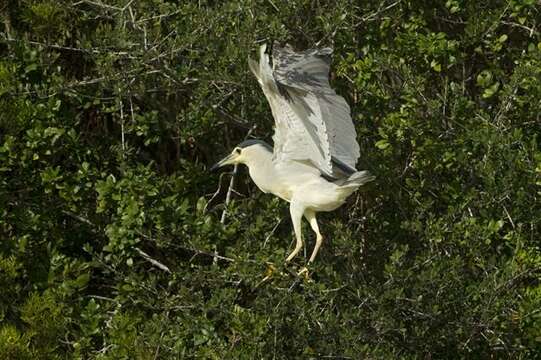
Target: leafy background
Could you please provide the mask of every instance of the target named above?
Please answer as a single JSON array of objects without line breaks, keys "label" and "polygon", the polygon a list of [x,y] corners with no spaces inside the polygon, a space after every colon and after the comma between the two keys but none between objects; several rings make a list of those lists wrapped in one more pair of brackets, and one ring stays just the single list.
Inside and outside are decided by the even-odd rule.
[{"label": "leafy background", "polygon": [[[433,1],[406,0],[373,2],[306,0],[165,1],[95,0],[7,0],[0,7],[0,226],[0,359],[316,358],[541,358],[541,254],[539,244],[541,209],[541,152],[539,144],[541,104],[541,4],[534,0],[476,2],[463,0]],[[237,173],[231,203],[224,205],[232,174],[208,174],[207,167],[241,141],[255,123],[254,137],[269,139],[273,131],[270,110],[245,61],[262,43],[274,40],[300,48],[333,45],[332,85],[349,101],[362,152],[359,168],[372,170],[378,180],[350,198],[339,211],[321,216],[322,230],[327,236],[309,281],[296,279],[281,265],[293,239],[286,204],[256,190],[243,168]],[[277,268],[271,280],[261,283],[272,262]],[[302,257],[293,264],[293,270],[306,262]],[[309,234],[307,249],[311,250],[314,238]]]}]

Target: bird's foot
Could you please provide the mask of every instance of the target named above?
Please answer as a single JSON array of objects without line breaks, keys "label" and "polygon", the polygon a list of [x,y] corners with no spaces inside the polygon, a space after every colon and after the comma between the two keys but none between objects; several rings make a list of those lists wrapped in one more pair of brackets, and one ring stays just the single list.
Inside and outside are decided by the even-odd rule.
[{"label": "bird's foot", "polygon": [[308,268],[305,265],[297,274],[297,276],[302,277],[300,276],[304,277],[305,280],[310,281],[310,276]]},{"label": "bird's foot", "polygon": [[291,285],[288,290],[288,292],[292,292],[294,288],[295,288],[301,283],[303,278],[305,282],[310,282],[312,281],[309,276],[309,272],[307,267],[306,266],[302,268],[301,269],[301,270],[295,274],[294,273],[295,279]]},{"label": "bird's foot", "polygon": [[276,270],[276,267],[271,263],[266,263],[267,268],[266,269],[263,275],[264,275],[263,279],[257,283],[256,288],[260,286],[271,279],[272,279],[274,274]]},{"label": "bird's foot", "polygon": [[267,263],[266,266],[267,264],[266,272],[265,270],[263,281],[265,281],[273,277],[274,272],[275,274],[276,268],[273,263]]},{"label": "bird's foot", "polygon": [[298,272],[290,268],[291,263],[286,260],[284,264],[284,270],[286,271],[292,276],[297,278],[302,277],[306,280],[309,281],[311,280],[309,274],[310,276],[309,271],[307,266],[303,266]]}]

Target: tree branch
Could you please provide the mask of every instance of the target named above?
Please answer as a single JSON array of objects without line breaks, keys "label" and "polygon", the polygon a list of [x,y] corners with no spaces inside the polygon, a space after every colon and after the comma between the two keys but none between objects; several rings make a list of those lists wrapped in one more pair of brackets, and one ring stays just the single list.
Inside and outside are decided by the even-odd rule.
[{"label": "tree branch", "polygon": [[140,249],[141,248],[136,247],[135,249],[142,257],[153,265],[164,271],[168,273],[171,273],[170,269],[165,265],[149,256],[149,255]]},{"label": "tree branch", "polygon": [[[235,181],[238,170],[238,165],[235,165],[234,168],[226,197],[225,206],[224,210],[223,210],[220,222],[224,224],[227,212],[227,208],[229,204],[231,201],[231,195],[233,191],[233,188],[235,184]],[[248,139],[249,137],[256,128],[256,124],[250,128],[244,139]]]}]

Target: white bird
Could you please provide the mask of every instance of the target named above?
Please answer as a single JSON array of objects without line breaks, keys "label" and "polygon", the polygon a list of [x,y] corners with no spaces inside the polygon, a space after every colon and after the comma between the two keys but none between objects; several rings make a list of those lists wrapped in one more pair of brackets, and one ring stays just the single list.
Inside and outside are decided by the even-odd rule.
[{"label": "white bird", "polygon": [[280,47],[274,43],[271,61],[266,51],[266,45],[260,46],[260,63],[248,59],[249,66],[265,94],[275,120],[274,148],[260,140],[247,140],[235,147],[230,155],[214,165],[212,169],[229,164],[244,164],[248,167],[250,176],[258,188],[265,193],[271,193],[290,203],[290,214],[296,238],[295,248],[286,259],[286,263],[291,261],[301,250],[303,243],[301,227],[302,216],[306,218],[316,235],[316,242],[308,263],[313,262],[323,241],[316,218],[317,212],[334,210],[343,204],[349,196],[361,186],[375,178],[367,171],[357,171],[355,166],[360,154],[348,103],[329,86],[329,76],[331,48],[312,49],[296,53],[291,46]]}]

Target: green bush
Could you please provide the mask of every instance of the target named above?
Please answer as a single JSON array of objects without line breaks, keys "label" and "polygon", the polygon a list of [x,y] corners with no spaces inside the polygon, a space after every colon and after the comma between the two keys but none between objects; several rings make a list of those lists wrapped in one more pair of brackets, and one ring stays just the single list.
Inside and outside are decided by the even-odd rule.
[{"label": "green bush", "polygon": [[32,359],[33,355],[28,346],[28,342],[23,335],[20,334],[14,326],[8,325],[3,325],[0,329],[0,339],[2,340],[0,343],[0,354],[1,358],[6,359]]},{"label": "green bush", "polygon": [[[161,0],[62,1],[22,0],[0,5],[0,213],[0,359],[63,358],[98,359],[216,358],[513,358],[541,358],[541,250],[539,245],[541,212],[541,149],[539,144],[541,104],[541,15],[537,0],[479,2],[454,0],[444,2],[405,0],[393,2],[251,0],[176,2]],[[358,167],[375,173],[377,181],[358,192],[340,210],[321,216],[321,228],[327,239],[312,270],[312,281],[296,279],[282,264],[293,237],[286,204],[259,192],[242,168],[236,178],[232,203],[224,205],[231,174],[209,174],[208,167],[243,139],[254,124],[256,137],[271,139],[273,121],[269,108],[246,63],[260,44],[275,40],[302,48],[331,45],[334,49],[331,83],[350,103],[362,154]],[[260,282],[273,265],[276,269],[270,282]],[[300,258],[292,265],[294,270],[307,260]],[[308,235],[308,250],[315,239]]]}]

